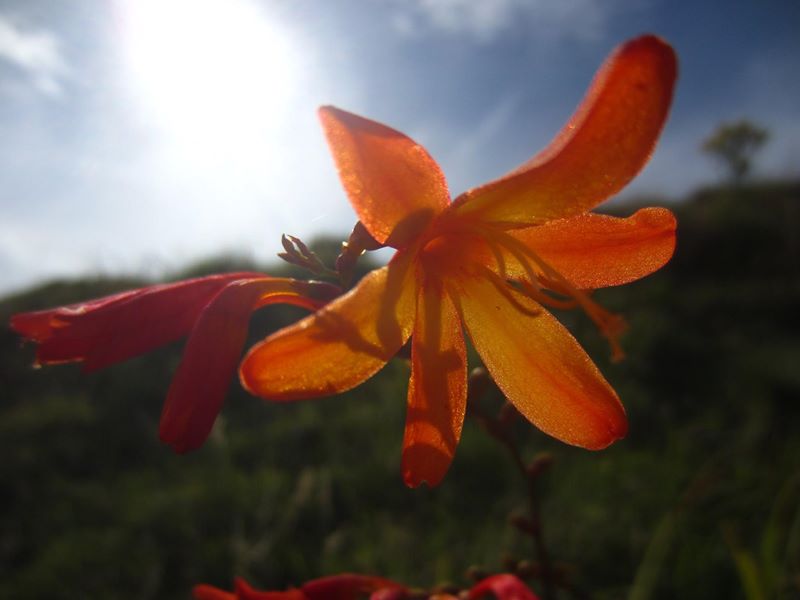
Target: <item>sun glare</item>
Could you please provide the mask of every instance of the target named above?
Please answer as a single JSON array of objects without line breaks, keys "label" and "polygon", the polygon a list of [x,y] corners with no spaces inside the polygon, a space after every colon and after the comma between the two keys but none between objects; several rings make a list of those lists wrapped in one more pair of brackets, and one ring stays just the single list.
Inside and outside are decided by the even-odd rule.
[{"label": "sun glare", "polygon": [[297,55],[287,35],[249,0],[125,0],[120,4],[123,47],[134,93],[140,99],[147,118],[167,137],[167,142],[180,148],[182,152],[210,154],[217,159],[229,159],[233,156],[244,156],[272,137],[283,118],[297,89]]}]

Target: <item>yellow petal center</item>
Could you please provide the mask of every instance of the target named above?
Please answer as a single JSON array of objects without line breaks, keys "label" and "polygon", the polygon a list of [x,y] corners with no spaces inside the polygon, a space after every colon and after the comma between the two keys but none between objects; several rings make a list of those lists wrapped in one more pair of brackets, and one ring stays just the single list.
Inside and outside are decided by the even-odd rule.
[{"label": "yellow petal center", "polygon": [[[428,241],[423,244],[419,257],[424,275],[444,278],[484,277],[490,279],[500,292],[511,299],[510,288],[520,291],[541,305],[558,309],[582,308],[608,340],[611,346],[613,360],[624,357],[618,339],[625,327],[624,319],[608,311],[591,299],[588,292],[577,288],[563,275],[529,247],[497,226],[475,220],[461,219],[451,219],[435,228]],[[520,266],[524,276],[512,278],[507,273],[510,261]]]}]

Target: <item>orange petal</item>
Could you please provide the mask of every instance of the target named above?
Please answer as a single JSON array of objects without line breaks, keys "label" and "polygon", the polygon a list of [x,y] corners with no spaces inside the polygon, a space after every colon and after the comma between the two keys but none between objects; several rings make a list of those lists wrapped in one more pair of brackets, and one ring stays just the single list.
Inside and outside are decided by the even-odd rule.
[{"label": "orange petal", "polygon": [[566,219],[554,221],[541,226],[511,231],[510,234],[521,241],[564,276],[576,287],[582,289],[594,289],[629,283],[652,273],[668,262],[674,253],[676,222],[675,217],[669,210],[662,208],[645,208],[626,218],[621,218],[589,213]]},{"label": "orange petal", "polygon": [[[507,232],[526,246],[579,289],[592,289],[625,284],[650,274],[662,267],[672,256],[675,245],[676,219],[669,210],[661,208],[646,208],[625,219],[592,213],[549,222],[544,225],[512,230]],[[498,245],[493,253],[485,242],[476,241],[464,249],[472,260],[489,267],[505,278],[526,278],[530,275],[515,256]]]},{"label": "orange petal", "polygon": [[438,485],[451,463],[461,432],[466,407],[466,350],[458,314],[452,300],[434,281],[420,286],[417,304],[417,314],[412,340],[412,370],[408,393],[408,411],[403,445],[402,470],[406,484],[414,488],[425,481],[431,486]]},{"label": "orange petal", "polygon": [[434,216],[442,211],[450,202],[445,179],[438,166],[424,148],[403,134],[384,125],[332,107],[321,107],[319,113],[342,183],[359,219],[377,241],[395,247],[404,247],[423,230]]},{"label": "orange petal", "polygon": [[619,191],[639,172],[649,159],[668,114],[677,73],[677,60],[673,49],[660,38],[648,35],[630,41],[618,48],[599,70],[585,98],[568,123],[545,150],[506,176],[465,193],[456,200],[454,207],[460,214],[472,214],[485,221],[508,224],[534,224],[585,212]]},{"label": "orange petal", "polygon": [[627,424],[624,410],[616,394],[571,334],[550,314],[535,302],[510,288],[501,292],[490,279],[470,278],[457,282],[462,295],[457,298],[466,327],[478,352],[496,383],[517,409],[542,431],[564,442],[590,449],[602,449],[626,434]]},{"label": "orange petal", "polygon": [[191,332],[178,368],[173,379],[163,408],[159,433],[162,441],[173,446],[174,450],[181,453],[196,449],[205,441],[220,410],[242,352],[251,313],[255,308],[279,302],[298,304],[314,310],[321,304],[298,294],[298,290],[306,291],[313,284],[286,279],[270,278],[259,278],[235,281],[229,284],[211,300],[200,315]]},{"label": "orange petal", "polygon": [[410,254],[400,253],[385,267],[371,272],[352,290],[316,313],[270,336],[250,350],[240,368],[241,384],[252,394],[272,400],[290,400],[323,396],[341,392],[356,386],[374,374],[396,353],[409,337],[415,313],[415,286]]}]

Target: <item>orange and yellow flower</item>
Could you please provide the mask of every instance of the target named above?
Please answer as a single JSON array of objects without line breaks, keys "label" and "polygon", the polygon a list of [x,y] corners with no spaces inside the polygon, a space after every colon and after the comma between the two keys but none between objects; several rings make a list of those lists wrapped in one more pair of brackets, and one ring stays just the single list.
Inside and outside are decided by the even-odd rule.
[{"label": "orange and yellow flower", "polygon": [[467,365],[463,326],[500,389],[524,416],[545,432],[567,443],[597,450],[626,435],[626,415],[617,395],[578,343],[543,306],[582,308],[608,337],[616,351],[621,321],[592,302],[586,290],[627,283],[654,272],[670,259],[675,245],[675,217],[666,209],[648,207],[625,219],[588,212],[623,188],[647,163],[667,116],[677,72],[673,48],[655,36],[644,36],[625,43],[602,66],[576,113],[546,150],[505,176],[464,193],[451,202],[443,174],[425,149],[403,134],[381,124],[332,107],[321,108],[320,115],[343,185],[361,223],[378,243],[398,249],[390,264],[367,275],[354,289],[311,316],[266,338],[248,353],[239,372],[245,389],[266,399],[287,401],[328,395],[353,388],[372,376],[412,337],[408,409],[401,468],[407,485],[438,484],[451,462],[461,432],[467,395]]}]

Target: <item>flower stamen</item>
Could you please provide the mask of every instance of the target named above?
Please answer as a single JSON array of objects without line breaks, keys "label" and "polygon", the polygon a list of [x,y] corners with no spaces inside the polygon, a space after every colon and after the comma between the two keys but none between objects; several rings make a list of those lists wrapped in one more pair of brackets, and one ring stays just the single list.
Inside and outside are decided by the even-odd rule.
[{"label": "flower stamen", "polygon": [[564,299],[556,298],[545,292],[542,286],[537,283],[533,283],[527,280],[521,280],[520,284],[527,295],[538,302],[549,307],[558,309],[567,310],[575,308],[578,304],[576,300],[568,298]]},{"label": "flower stamen", "polygon": [[511,291],[511,287],[506,280],[502,278],[491,270],[485,267],[481,267],[481,274],[486,276],[495,287],[514,307],[522,313],[528,316],[536,316],[540,314],[540,311],[527,307],[520,303]]},{"label": "flower stamen", "polygon": [[[472,222],[468,227],[475,230],[487,243],[501,270],[500,276],[490,270],[492,281],[509,279],[504,261],[499,258],[502,254],[499,249],[505,249],[518,263],[525,272],[525,276],[517,280],[525,294],[534,300],[546,306],[562,309],[569,309],[580,306],[608,341],[612,352],[612,360],[617,361],[625,357],[618,340],[626,326],[623,318],[607,310],[591,299],[587,292],[578,288],[534,251],[512,236],[491,226]],[[556,298],[545,292],[545,288],[566,297],[566,299]]]}]

